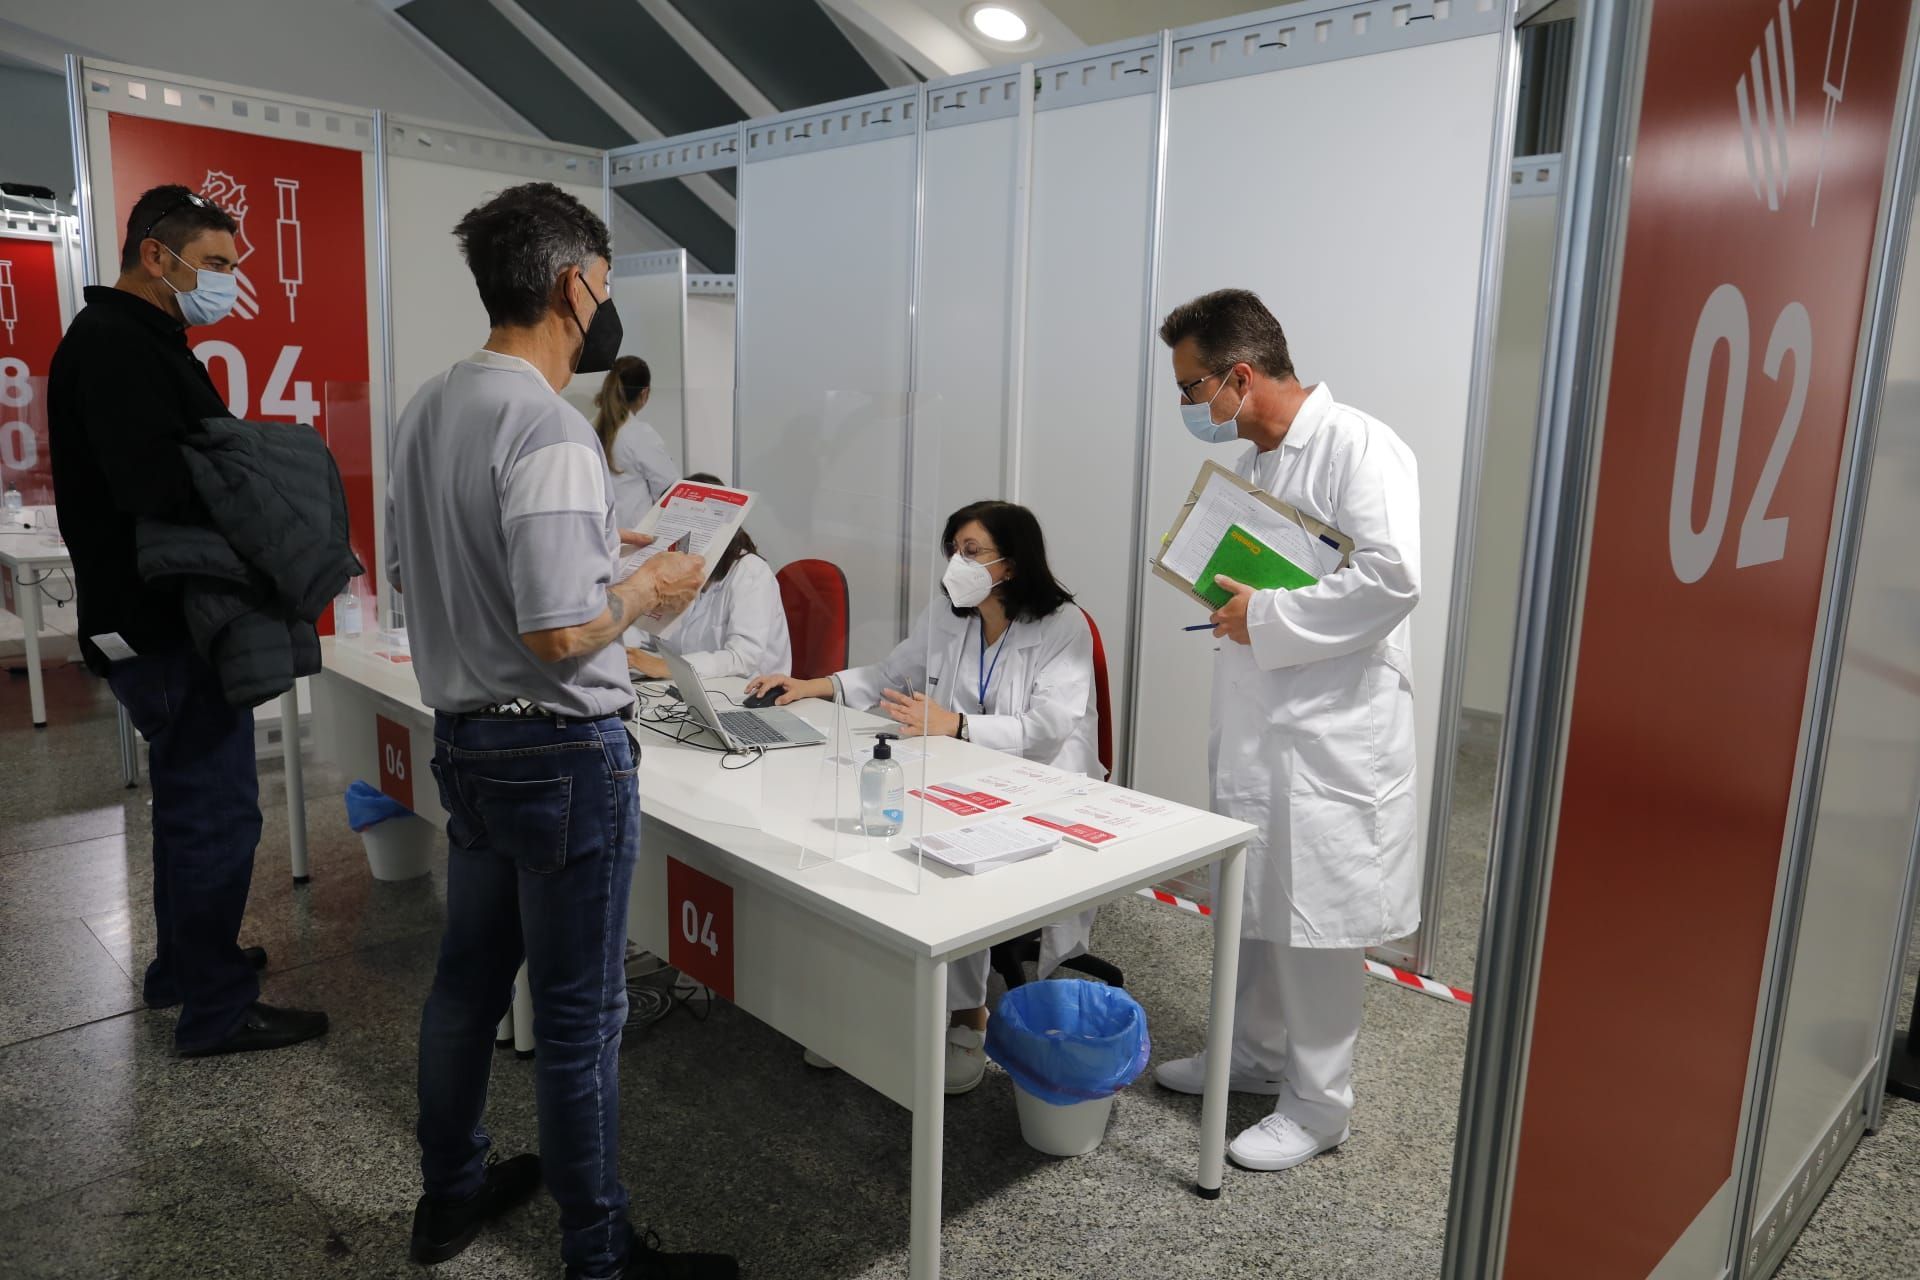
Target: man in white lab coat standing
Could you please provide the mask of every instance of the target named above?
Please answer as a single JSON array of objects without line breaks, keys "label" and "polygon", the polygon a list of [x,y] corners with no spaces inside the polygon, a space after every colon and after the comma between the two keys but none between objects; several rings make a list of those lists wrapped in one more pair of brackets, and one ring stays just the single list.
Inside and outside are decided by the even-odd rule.
[{"label": "man in white lab coat standing", "polygon": [[[1419,926],[1420,851],[1416,838],[1415,744],[1409,617],[1419,598],[1419,508],[1415,461],[1406,444],[1386,425],[1335,400],[1325,383],[1304,388],[1295,376],[1282,328],[1253,292],[1232,289],[1206,294],[1173,310],[1159,331],[1171,352],[1185,426],[1203,442],[1248,444],[1233,468],[1260,488],[1353,539],[1350,564],[1295,590],[1255,590],[1222,577],[1233,598],[1212,616],[1219,646],[1213,686],[1209,759],[1213,808],[1257,827],[1249,853],[1230,1080],[1232,1089],[1276,1096],[1275,1112],[1235,1138],[1228,1153],[1243,1168],[1286,1169],[1345,1142],[1352,1105],[1351,1066],[1362,1013],[1365,948],[1407,935]],[[1203,1056],[1161,1063],[1155,1076],[1165,1088],[1201,1093]]]}]

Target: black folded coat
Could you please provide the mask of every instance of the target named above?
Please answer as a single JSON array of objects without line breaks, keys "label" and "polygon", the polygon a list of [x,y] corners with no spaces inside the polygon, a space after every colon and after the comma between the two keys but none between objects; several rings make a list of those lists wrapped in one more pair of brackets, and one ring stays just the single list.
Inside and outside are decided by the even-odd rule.
[{"label": "black folded coat", "polygon": [[316,429],[304,425],[207,418],[180,445],[197,495],[209,518],[205,526],[142,519],[136,529],[138,567],[147,580],[178,579],[192,644],[216,670],[230,705],[254,707],[290,689],[296,677],[316,673],[321,665],[316,623],[327,605],[364,568],[352,552],[343,483],[333,458]]}]

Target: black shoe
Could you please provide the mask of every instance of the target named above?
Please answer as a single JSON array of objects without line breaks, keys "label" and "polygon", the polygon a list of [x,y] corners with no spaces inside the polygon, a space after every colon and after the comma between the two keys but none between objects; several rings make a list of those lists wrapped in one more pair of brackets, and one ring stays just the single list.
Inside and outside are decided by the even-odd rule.
[{"label": "black shoe", "polygon": [[179,1051],[182,1058],[281,1049],[320,1036],[328,1030],[329,1020],[324,1012],[282,1009],[257,1001],[248,1007],[239,1027],[224,1039],[204,1047]]},{"label": "black shoe", "polygon": [[459,1255],[472,1242],[483,1225],[529,1200],[541,1183],[540,1157],[528,1153],[502,1161],[490,1153],[482,1187],[466,1200],[446,1201],[423,1195],[417,1203],[410,1248],[413,1262],[430,1265],[445,1262]]},{"label": "black shoe", "polygon": [[[254,971],[263,971],[268,965],[268,955],[264,947],[253,946],[242,948],[242,956]],[[182,1003],[178,993],[168,992],[160,995],[148,995],[145,1001],[146,1007],[152,1010],[159,1010],[176,1007]]]},{"label": "black shoe", "polygon": [[661,1250],[659,1237],[650,1230],[636,1238],[622,1280],[738,1280],[740,1269],[737,1261],[732,1255],[694,1252],[668,1253]]}]

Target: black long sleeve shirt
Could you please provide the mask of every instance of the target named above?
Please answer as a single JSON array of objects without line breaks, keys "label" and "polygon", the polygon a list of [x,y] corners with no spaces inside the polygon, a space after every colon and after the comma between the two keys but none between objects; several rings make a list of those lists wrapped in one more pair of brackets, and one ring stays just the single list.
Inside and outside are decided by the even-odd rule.
[{"label": "black long sleeve shirt", "polygon": [[183,323],[145,299],[114,287],[87,287],[85,308],[76,316],[54,354],[49,373],[49,426],[52,470],[60,527],[73,561],[82,652],[92,670],[105,674],[108,661],[89,637],[116,632],[138,653],[165,653],[187,646],[189,638],[177,587],[145,584],[136,567],[135,521],[144,516],[193,524],[206,521],[178,444],[187,431],[203,418],[232,416],[202,363],[190,352]]}]

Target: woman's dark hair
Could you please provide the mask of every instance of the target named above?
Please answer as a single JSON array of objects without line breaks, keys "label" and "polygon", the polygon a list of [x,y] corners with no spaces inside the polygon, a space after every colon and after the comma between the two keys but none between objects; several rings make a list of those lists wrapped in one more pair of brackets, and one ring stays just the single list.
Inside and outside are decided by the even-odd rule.
[{"label": "woman's dark hair", "polygon": [[[719,559],[710,577],[711,583],[722,580],[736,563],[745,556],[758,554],[756,545],[743,527],[735,536]],[[710,473],[700,472],[686,476],[685,481],[714,485],[724,485],[718,477]]]},{"label": "woman's dark hair", "polygon": [[[1038,520],[1027,507],[1003,501],[987,500],[966,505],[949,516],[942,539],[942,548],[948,558],[955,553],[955,541],[962,527],[976,521],[986,529],[1000,555],[1011,565],[1010,576],[997,587],[1010,620],[1039,620],[1074,602],[1074,596],[1054,578],[1047,560],[1044,537]],[[956,615],[968,616],[976,610],[953,608]]]}]

